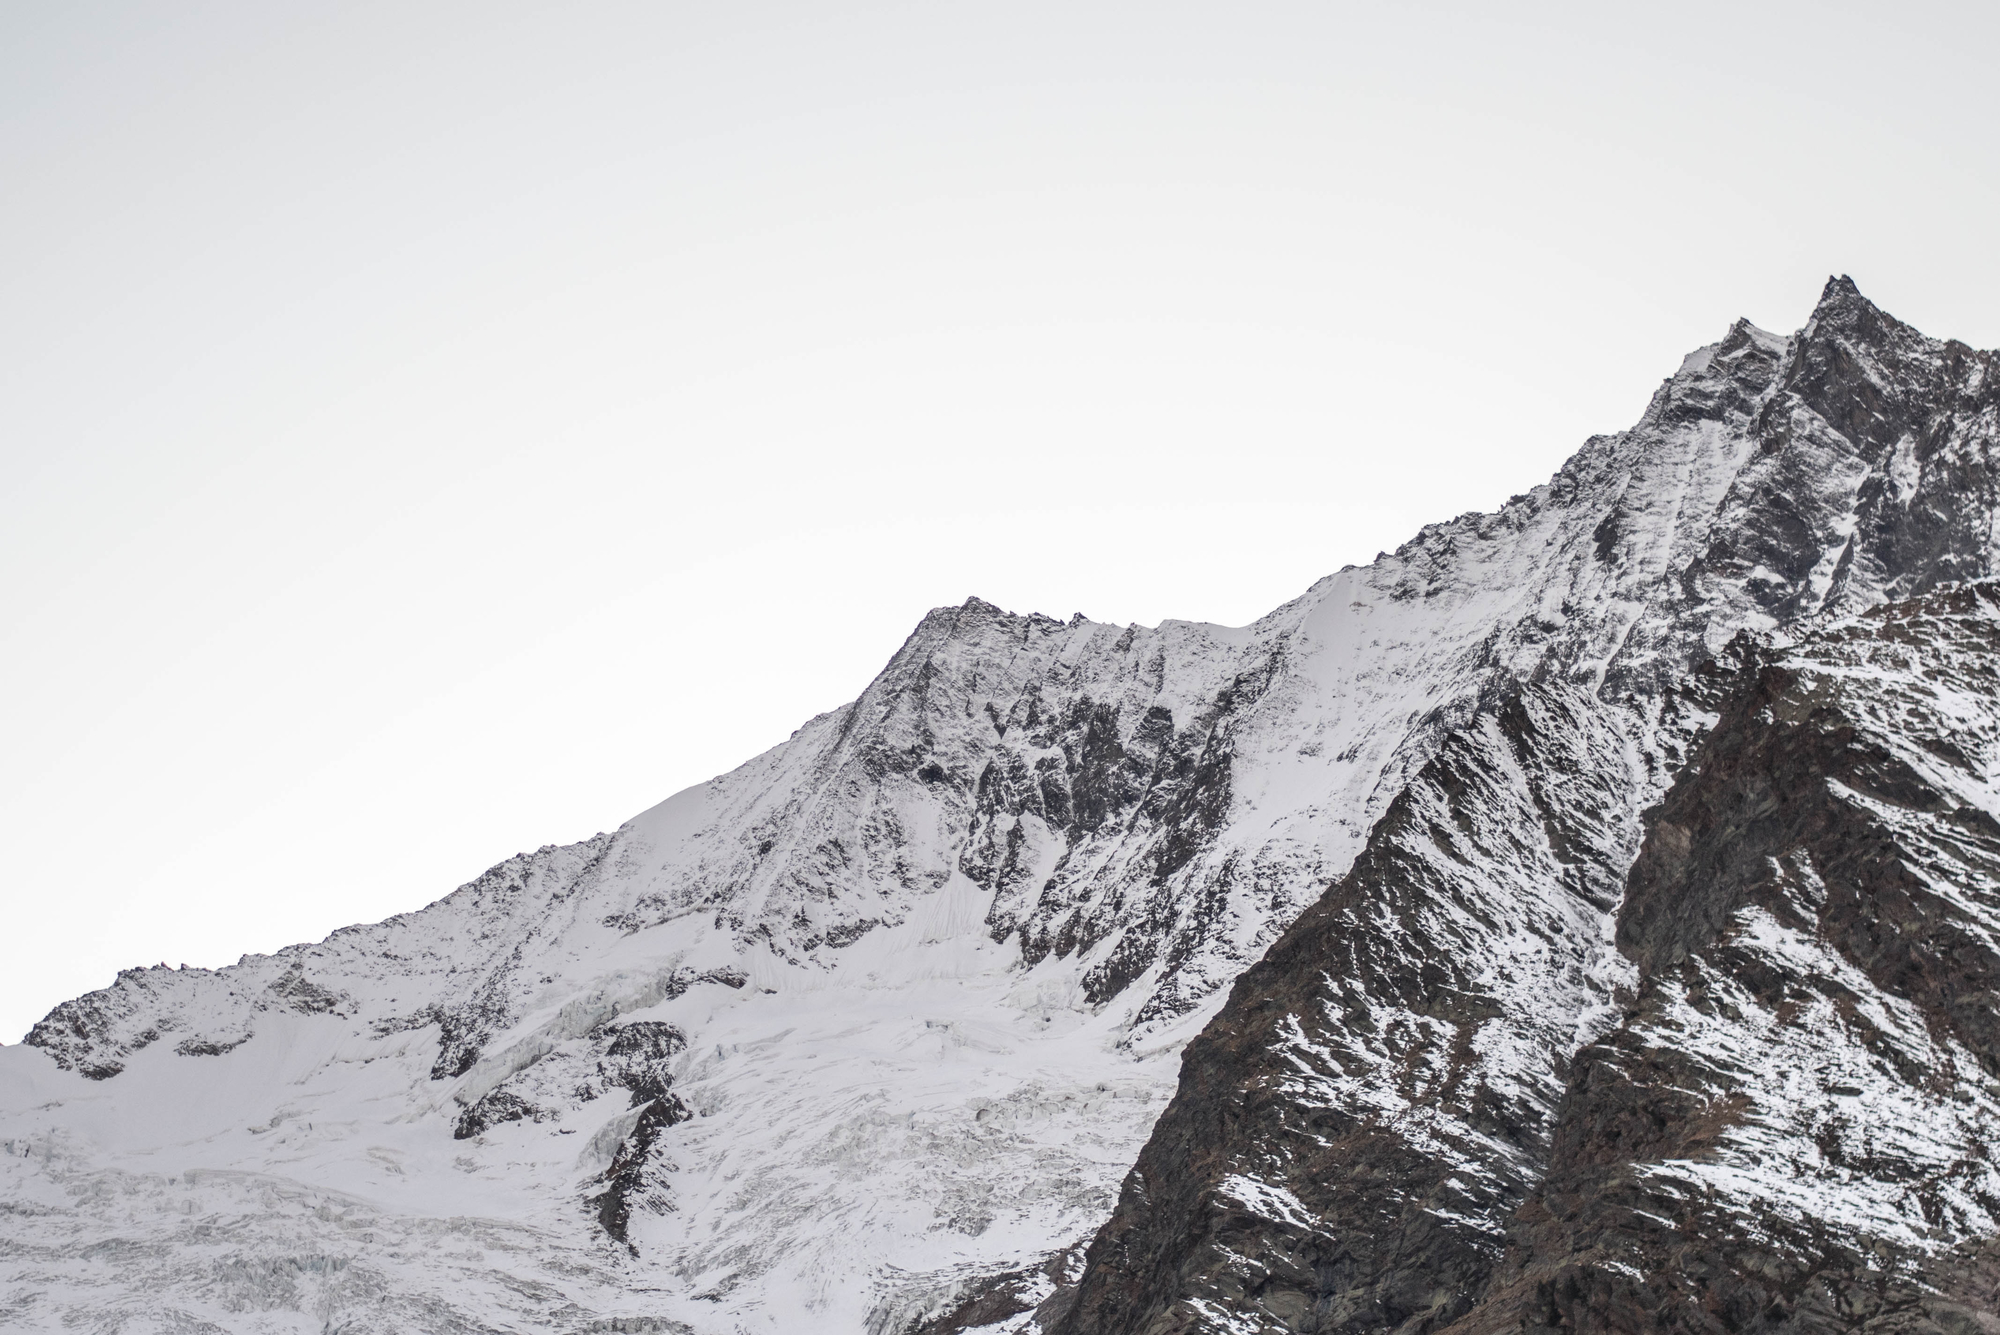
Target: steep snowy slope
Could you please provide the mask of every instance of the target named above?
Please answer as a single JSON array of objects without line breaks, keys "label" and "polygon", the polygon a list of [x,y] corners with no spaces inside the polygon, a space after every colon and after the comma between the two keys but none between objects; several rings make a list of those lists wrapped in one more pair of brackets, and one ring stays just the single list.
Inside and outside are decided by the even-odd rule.
[{"label": "steep snowy slope", "polygon": [[[1222,1003],[1227,986],[1362,856],[1385,813],[1449,814],[1438,766],[1462,766],[1525,816],[1539,801],[1532,766],[1605,802],[1579,833],[1545,822],[1544,847],[1491,848],[1487,898],[1517,918],[1556,905],[1564,941],[1528,940],[1491,1076],[1538,1117],[1561,1083],[1544,1070],[1609,986],[1603,919],[1637,843],[1637,809],[1663,787],[1691,716],[1666,691],[1741,629],[1768,630],[1991,569],[1993,541],[1991,358],[1899,326],[1838,279],[1793,340],[1738,325],[1666,382],[1634,430],[1593,440],[1553,479],[1498,511],[1432,527],[1394,554],[1328,578],[1252,627],[1120,627],[1010,615],[976,601],[930,614],[859,701],[809,723],[785,745],[583,844],[515,858],[425,910],[219,971],[138,970],[56,1012],[0,1056],[0,1317],[28,1329],[79,1321],[129,1329],[629,1329],[899,1331],[972,1305],[997,1318],[1040,1298],[1102,1220],[1173,1089],[1181,1048]],[[1469,1212],[1472,1246],[1533,1175],[1501,1173]],[[1507,761],[1519,719],[1583,749]],[[1433,954],[1485,948],[1442,931]]]}]

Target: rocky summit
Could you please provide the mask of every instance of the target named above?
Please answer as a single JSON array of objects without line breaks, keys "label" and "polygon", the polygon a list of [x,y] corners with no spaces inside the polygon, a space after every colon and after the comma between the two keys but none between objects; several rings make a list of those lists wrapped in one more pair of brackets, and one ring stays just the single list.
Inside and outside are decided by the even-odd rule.
[{"label": "rocky summit", "polygon": [[516,856],[425,909],[218,970],[136,969],[54,1011],[0,1058],[0,1327],[25,1330],[334,1332],[615,1331],[1182,1335],[1193,1332],[2000,1331],[2000,651],[2000,369],[1995,357],[1903,326],[1839,278],[1789,338],[1742,323],[1686,358],[1629,431],[1589,440],[1548,483],[1323,580],[1252,626],[1115,626],[1011,614],[977,600],[929,614],[861,697],[744,765],[580,844]]}]

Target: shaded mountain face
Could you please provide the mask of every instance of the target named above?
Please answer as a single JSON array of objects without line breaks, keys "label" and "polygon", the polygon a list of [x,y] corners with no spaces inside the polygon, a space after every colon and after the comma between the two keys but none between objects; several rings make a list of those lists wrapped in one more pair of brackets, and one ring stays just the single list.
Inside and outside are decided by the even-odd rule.
[{"label": "shaded mountain face", "polygon": [[1518,1230],[1558,1182],[1579,1081],[1642,1015],[1659,971],[1640,942],[1667,931],[1694,960],[1741,906],[1693,917],[1625,886],[1655,805],[1739,689],[1739,633],[1781,637],[1993,570],[1993,357],[1922,337],[1836,280],[1792,339],[1739,325],[1686,360],[1631,431],[1591,440],[1548,484],[1331,577],[1250,627],[1121,627],[1009,614],[977,601],[931,613],[857,702],[808,723],[785,745],[582,844],[519,856],[424,910],[217,971],[142,969],[54,1011],[0,1067],[0,1316],[17,1325],[346,1330],[639,1329],[742,1331],[1434,1329],[1509,1300],[1505,1321],[1576,1264]]},{"label": "shaded mountain face", "polygon": [[2000,585],[1981,583],[1936,592],[1840,623],[1744,673],[1710,740],[1653,814],[1618,926],[1619,946],[1640,970],[1636,995],[1616,1026],[1576,1054],[1553,1135],[1548,1176],[1515,1221],[1509,1256],[1458,1331],[1539,1329],[1975,1331],[2000,1326],[2000,1171],[1992,1151],[2000,1123],[2000,620]]},{"label": "shaded mountain face", "polygon": [[[1992,1157],[2000,1060],[2000,584],[1962,584],[1835,622],[1775,655],[1717,663],[1691,681],[1690,714],[1713,702],[1720,716],[1645,826],[1626,895],[1609,916],[1593,911],[1586,873],[1617,864],[1595,729],[1532,688],[1446,748],[1390,812],[1354,869],[1239,980],[1229,1004],[1188,1049],[1180,1090],[1148,1144],[1056,1330],[1371,1330],[1972,1331],[2000,1322],[2000,1176]],[[1591,932],[1615,930],[1617,965],[1591,973]]]}]

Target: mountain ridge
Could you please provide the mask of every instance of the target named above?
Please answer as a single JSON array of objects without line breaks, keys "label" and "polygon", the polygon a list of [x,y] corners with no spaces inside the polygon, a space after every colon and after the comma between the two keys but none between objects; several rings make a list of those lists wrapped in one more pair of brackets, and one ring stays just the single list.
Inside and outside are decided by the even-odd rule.
[{"label": "mountain ridge", "polygon": [[[1639,825],[1705,727],[1692,673],[1738,636],[1798,630],[1993,568],[1992,355],[1922,337],[1835,278],[1800,334],[1783,339],[1741,321],[1669,376],[1632,430],[1593,438],[1549,480],[1494,511],[1432,525],[1375,564],[1341,570],[1248,627],[1120,626],[1005,613],[977,599],[929,613],[856,702],[814,718],[781,745],[590,840],[512,858],[428,908],[219,971],[139,971],[50,1013],[30,1047],[0,1051],[0,1122],[10,1200],[36,1201],[55,1244],[0,1226],[13,1273],[49,1277],[12,1316],[130,1321],[166,1300],[194,1324],[222,1311],[320,1311],[355,1328],[497,1329],[647,1320],[699,1330],[781,1330],[797,1319],[898,1335],[961,1313],[1074,1330],[1119,1319],[1108,1238],[1121,1226],[1120,1176],[1172,1127],[1179,1054],[1330,891],[1346,883],[1356,914],[1428,874],[1459,888],[1405,901],[1409,922],[1458,905],[1453,951],[1417,930],[1348,934],[1379,963],[1355,970],[1354,1014],[1424,995],[1432,968],[1472,1010],[1432,1022],[1493,1026],[1481,1078],[1403,1102],[1458,1127],[1406,1165],[1412,1183],[1488,1141],[1503,1122],[1537,1145],[1553,1125],[1567,1060],[1626,977],[1604,925],[1641,843]],[[1353,1289],[1346,1327],[1462,1314],[1406,1277],[1499,1263],[1508,1223],[1541,1179],[1506,1168],[1436,1238]],[[243,1272],[144,1213],[173,1199],[230,1231],[293,1231],[305,1247]],[[1263,1238],[1299,1301],[1229,1289],[1261,1321],[1324,1316],[1308,1230]],[[367,1213],[375,1236],[424,1237],[476,1216],[489,1260],[447,1274],[327,1221]],[[1459,829],[1468,804],[1507,814],[1447,868],[1405,834]],[[86,1278],[93,1246],[147,1237],[126,1287]],[[1504,936],[1543,989],[1502,987],[1471,961]],[[1301,1195],[1266,1171],[1269,1141],[1234,1173],[1266,1208]],[[1388,1057],[1339,1025],[1324,1037],[1372,1070]],[[284,1270],[284,1256],[337,1254],[341,1270]],[[154,1127],[135,1109],[165,1098],[189,1105]],[[1376,1210],[1375,1198],[1340,1188],[1330,1209]],[[1221,1226],[1262,1215],[1236,1200]]]}]

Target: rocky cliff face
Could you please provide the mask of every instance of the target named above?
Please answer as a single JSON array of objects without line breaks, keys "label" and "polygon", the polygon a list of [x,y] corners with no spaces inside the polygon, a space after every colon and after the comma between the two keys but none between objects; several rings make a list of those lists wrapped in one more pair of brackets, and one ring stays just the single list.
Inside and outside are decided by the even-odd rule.
[{"label": "rocky cliff face", "polygon": [[[1983,839],[1995,809],[1981,740],[1991,728],[1990,587],[1982,584],[1836,624],[1756,676],[1766,697],[1731,686],[1722,666],[1567,697],[1541,680],[1460,731],[1393,804],[1352,869],[1237,984],[1228,1005],[1188,1050],[1180,1086],[1095,1243],[1081,1284],[1045,1312],[1058,1332],[1355,1331],[1779,1328],[1811,1280],[1823,1329],[1854,1329],[1907,1233],[1874,1214],[1795,1181],[1810,1154],[1753,1183],[1740,1170],[1691,1171],[1698,1186],[1662,1170],[1634,1190],[1634,1161],[1709,1160],[1732,1122],[1788,1115],[1798,1127],[1856,1126],[1856,1104],[1754,1112],[1809,1069],[1833,1069],[1843,1004],[1802,1000],[1853,965],[1799,939],[1744,969],[1762,980],[1765,1013],[1748,1020],[1715,976],[1679,983],[1672,1017],[1660,987],[1747,911],[1751,886],[1805,875],[1798,820],[1827,826],[1821,858],[1864,858],[1869,878],[1922,879],[1980,903],[1995,884]],[[1682,583],[1693,591],[1725,569],[1777,627],[1823,623],[1842,609],[1991,568],[1991,359],[1924,344],[1834,286],[1751,417],[1759,444]],[[1868,1177],[1875,1207],[1900,1192],[1947,1248],[1987,1237],[1979,1062],[1916,1037],[1943,1024],[1903,1014],[1901,1074],[1935,1122],[1939,1100],[1968,1104],[1954,1130],[1905,1131],[1907,1158],[1870,1152],[1833,1172]],[[1928,1014],[1979,1015],[1996,1000],[1974,909],[1907,908],[1872,885],[1845,897],[1839,914],[1878,977],[1929,977]],[[1875,841],[1860,855],[1829,830],[1862,819],[1846,790],[1944,815],[1956,859]],[[1643,811],[1723,698],[1723,723],[1653,821],[1627,897],[1620,894]],[[1841,494],[1853,498],[1846,539],[1808,562],[1800,519]],[[1656,1224],[1651,1253],[1622,1257],[1600,1232]],[[1864,715],[1878,740],[1861,773],[1844,749]],[[1763,1030],[1778,1005],[1807,1041],[1788,1047]],[[1806,735],[1773,733],[1768,719],[1828,711]],[[1845,713],[1835,712],[1828,685],[1843,654],[1864,665],[1845,674]],[[1895,747],[1928,756],[1926,782],[1887,764]],[[1779,702],[1808,664],[1820,705]],[[1843,1262],[1812,1258],[1798,1228],[1847,1248]],[[1774,786],[1792,792],[1786,831],[1767,829]],[[1918,1186],[1956,1172],[1968,1194]],[[1746,767],[1745,747],[1791,751]],[[1690,991],[1718,1018],[1709,1024],[1687,1010]],[[1825,937],[1793,914],[1790,931]]]},{"label": "rocky cliff face", "polygon": [[1793,339],[1739,325],[1686,360],[1631,431],[1592,440],[1546,485],[1329,578],[1251,627],[1121,627],[1009,614],[977,601],[931,613],[857,702],[806,724],[787,744],[583,844],[516,857],[427,909],[219,971],[139,970],[60,1008],[0,1059],[0,1313],[18,1325],[141,1323],[233,1329],[606,1329],[938,1331],[1033,1323],[1080,1331],[1433,1328],[1463,1317],[1525,1253],[1509,1230],[1552,1181],[1576,1080],[1652,978],[1626,931],[1625,880],[1657,802],[1727,695],[1728,643],[1742,631],[1781,635],[1993,568],[1992,358],[1902,327],[1838,279]]},{"label": "rocky cliff face", "polygon": [[1748,670],[1696,760],[1653,814],[1619,925],[1619,945],[1641,970],[1636,995],[1617,1026],[1576,1054],[1553,1138],[1548,1176],[1515,1221],[1510,1255],[1459,1330],[1538,1329],[1976,1331],[2000,1326],[2000,1276],[1994,1268],[2000,1185],[1992,1147],[2000,1116],[2000,680],[2000,586],[1958,586],[1845,621]]},{"label": "rocky cliff face", "polygon": [[1111,1221],[1090,1249],[1083,1285],[1057,1329],[1077,1331],[1378,1330],[1458,1316],[1500,1256],[1504,1224],[1542,1175],[1566,1055],[1606,1019],[1622,970],[1602,928],[1638,833],[1628,801],[1638,757],[1585,691],[1541,682],[1506,694],[1448,742],[1391,806],[1355,867],[1239,980],[1223,1013],[1186,1049],[1179,1092],[1139,1158]]}]

